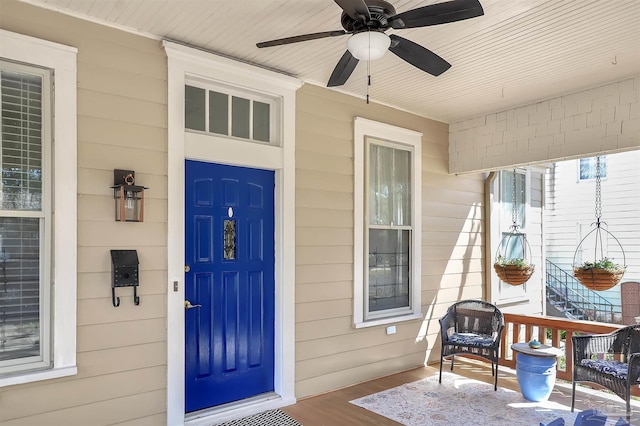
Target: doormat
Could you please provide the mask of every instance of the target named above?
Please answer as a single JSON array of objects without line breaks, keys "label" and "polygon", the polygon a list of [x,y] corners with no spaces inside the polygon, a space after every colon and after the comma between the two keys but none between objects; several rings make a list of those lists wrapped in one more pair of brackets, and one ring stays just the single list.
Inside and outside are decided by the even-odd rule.
[{"label": "doormat", "polygon": [[442,384],[438,384],[438,374],[418,381],[406,384],[374,394],[350,401],[351,403],[407,426],[456,425],[490,425],[529,426],[549,423],[562,417],[567,425],[573,425],[578,412],[571,413],[570,407],[550,401],[542,402],[532,402],[525,399],[520,392],[502,388],[495,391],[493,385],[443,371]]},{"label": "doormat", "polygon": [[225,422],[217,425],[218,426],[302,426],[302,424],[280,410],[276,409],[277,410],[271,410],[243,418]]}]

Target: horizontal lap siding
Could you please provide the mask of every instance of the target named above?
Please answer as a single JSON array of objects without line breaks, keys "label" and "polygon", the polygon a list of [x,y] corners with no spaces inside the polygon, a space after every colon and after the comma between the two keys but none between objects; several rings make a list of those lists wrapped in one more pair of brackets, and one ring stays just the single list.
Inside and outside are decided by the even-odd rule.
[{"label": "horizontal lap siding", "polygon": [[[162,424],[166,422],[166,310],[167,162],[166,57],[158,42],[12,1],[2,1],[2,29],[16,32],[78,48],[78,281],[77,376],[0,388],[0,424],[12,425]],[[146,186],[145,223],[116,223],[114,219],[113,172],[115,168],[136,170],[136,182]],[[119,308],[113,308],[111,298],[111,249],[137,249],[140,263],[140,306],[133,305],[133,290],[129,288],[116,289],[116,294],[122,300]]]},{"label": "horizontal lap siding", "polygon": [[[482,175],[458,177],[447,174],[448,126],[444,124],[375,104],[366,105],[362,100],[336,93],[317,86],[304,85],[297,95],[296,146],[296,396],[301,398],[422,365],[429,355],[437,333],[437,319],[449,304],[461,296],[482,297],[482,239],[483,219],[482,207],[484,179]],[[353,193],[353,119],[357,116],[417,131],[423,132],[422,211],[423,256],[422,261],[422,303],[425,320],[397,323],[397,334],[386,335],[384,326],[353,329]]]}]

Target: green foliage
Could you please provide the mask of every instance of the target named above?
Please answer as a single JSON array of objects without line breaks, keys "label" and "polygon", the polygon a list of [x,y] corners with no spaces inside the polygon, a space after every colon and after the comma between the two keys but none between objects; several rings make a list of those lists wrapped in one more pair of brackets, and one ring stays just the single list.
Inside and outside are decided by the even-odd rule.
[{"label": "green foliage", "polygon": [[529,262],[525,259],[521,258],[506,259],[505,257],[498,255],[494,263],[500,266],[505,266],[510,265],[523,267],[527,267],[531,266]]},{"label": "green foliage", "polygon": [[586,270],[590,269],[601,269],[614,272],[624,268],[612,260],[612,259],[606,258],[592,262],[585,262],[579,267]]}]

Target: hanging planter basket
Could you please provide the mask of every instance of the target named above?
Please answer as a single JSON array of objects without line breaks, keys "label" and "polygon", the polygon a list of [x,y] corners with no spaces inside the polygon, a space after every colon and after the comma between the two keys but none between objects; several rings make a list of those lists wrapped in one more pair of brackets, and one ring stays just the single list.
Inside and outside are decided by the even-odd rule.
[{"label": "hanging planter basket", "polygon": [[506,283],[515,286],[523,284],[528,281],[533,274],[535,270],[534,265],[525,266],[513,265],[502,265],[498,263],[494,263],[494,269],[501,280]]},{"label": "hanging planter basket", "polygon": [[600,291],[607,290],[614,287],[622,278],[626,269],[625,266],[615,270],[610,270],[599,268],[589,268],[589,269],[581,267],[578,268],[574,267],[574,275],[581,284],[590,289],[596,291]]},{"label": "hanging planter basket", "polygon": [[503,237],[493,266],[496,273],[501,280],[506,283],[513,286],[521,285],[528,281],[535,271],[535,265],[532,264],[530,257],[531,249],[524,233],[518,232],[518,225],[513,224],[511,231]]},{"label": "hanging planter basket", "polygon": [[[612,234],[605,229],[601,227],[602,222],[596,221],[596,228],[588,233],[579,244],[574,255],[573,266],[574,277],[584,286],[591,290],[598,291],[608,290],[618,284],[622,278],[626,270],[625,262],[626,258],[621,244]],[[614,260],[604,256],[603,238],[608,239],[605,237],[611,237],[617,244],[623,258],[622,265],[615,263]],[[595,239],[595,256],[601,255],[593,261],[577,262],[578,254],[586,241],[593,239]]]}]

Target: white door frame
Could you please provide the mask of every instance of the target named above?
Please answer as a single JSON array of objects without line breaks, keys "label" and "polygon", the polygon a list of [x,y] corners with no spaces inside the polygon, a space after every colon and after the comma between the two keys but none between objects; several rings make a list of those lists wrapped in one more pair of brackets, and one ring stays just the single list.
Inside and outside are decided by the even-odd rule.
[{"label": "white door frame", "polygon": [[[295,92],[302,85],[299,80],[168,41],[162,41],[168,60],[168,140],[167,199],[168,219],[167,244],[167,424],[172,426],[186,424],[193,425],[208,424],[283,406],[295,403],[294,384],[295,352],[295,307],[294,302],[295,264]],[[184,186],[185,159],[275,170],[275,320],[274,389],[279,397],[243,403],[185,418],[184,263]],[[281,140],[278,146],[253,143],[184,131],[184,88],[189,76],[266,93],[281,99]]]}]

